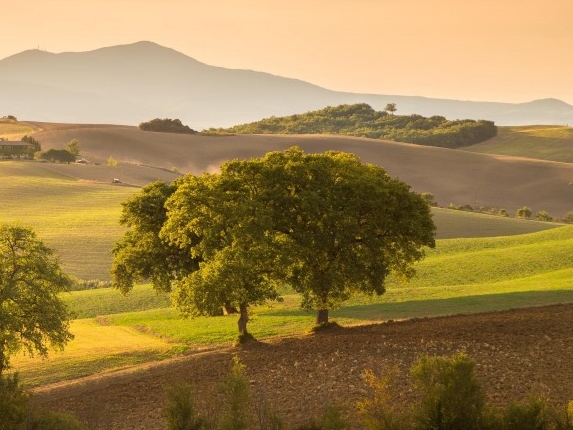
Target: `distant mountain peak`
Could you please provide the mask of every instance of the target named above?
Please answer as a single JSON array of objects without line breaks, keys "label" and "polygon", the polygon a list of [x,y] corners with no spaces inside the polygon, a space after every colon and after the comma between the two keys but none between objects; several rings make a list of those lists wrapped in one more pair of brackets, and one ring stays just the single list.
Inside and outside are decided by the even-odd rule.
[{"label": "distant mountain peak", "polygon": [[255,121],[272,116],[278,117],[311,111],[342,104],[366,103],[380,111],[388,103],[396,103],[400,114],[440,115],[450,119],[482,119],[495,121],[497,125],[564,124],[573,122],[573,106],[556,99],[543,99],[525,103],[497,103],[461,101],[410,96],[365,94],[332,91],[304,81],[250,70],[238,70],[208,65],[171,48],[165,47],[151,41],[142,40],[133,43],[104,47],[90,51],[54,53],[33,49],[0,60],[0,113],[10,113],[20,118],[47,122],[136,124],[155,118],[177,118],[196,129],[231,126]]}]

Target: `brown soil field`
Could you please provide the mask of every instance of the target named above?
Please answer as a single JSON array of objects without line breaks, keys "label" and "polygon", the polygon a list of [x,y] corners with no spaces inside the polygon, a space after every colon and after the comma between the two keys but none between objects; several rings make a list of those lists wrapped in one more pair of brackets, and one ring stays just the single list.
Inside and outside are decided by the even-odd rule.
[{"label": "brown soil field", "polygon": [[[543,210],[555,217],[561,217],[573,209],[573,164],[473,153],[467,151],[447,149],[361,138],[320,135],[241,135],[221,137],[145,132],[129,126],[78,125],[31,123],[40,130],[33,135],[42,145],[43,150],[65,147],[65,143],[75,138],[81,142],[81,155],[91,161],[104,164],[110,156],[124,164],[155,167],[167,172],[175,169],[179,172],[197,174],[216,171],[222,162],[236,158],[242,159],[263,156],[267,151],[282,150],[295,145],[308,152],[335,150],[355,153],[364,161],[385,167],[390,176],[399,178],[412,186],[413,191],[433,193],[440,206],[469,204],[475,208],[504,208],[511,214],[523,206],[529,206],[534,213]],[[137,175],[126,173],[129,182],[139,186],[146,184],[142,180],[160,175],[155,172],[138,180]],[[100,180],[109,181],[109,172]]]},{"label": "brown soil field", "polygon": [[396,373],[392,388],[396,405],[403,408],[416,398],[408,374],[410,368],[422,354],[446,356],[463,350],[476,361],[478,374],[490,403],[502,407],[513,401],[520,401],[533,392],[544,396],[554,405],[562,409],[573,396],[573,305],[556,305],[490,313],[410,320],[335,329],[316,334],[251,343],[243,347],[201,352],[128,370],[58,385],[38,388],[34,397],[36,403],[42,406],[75,414],[92,429],[164,429],[165,387],[180,382],[190,382],[194,387],[199,408],[204,411],[212,410],[206,405],[221,405],[220,384],[230,369],[236,354],[245,365],[255,405],[266,402],[292,426],[308,423],[310,417],[321,415],[326,403],[346,406],[347,418],[356,423],[355,402],[371,393],[364,379],[364,371],[370,369],[379,374]]}]

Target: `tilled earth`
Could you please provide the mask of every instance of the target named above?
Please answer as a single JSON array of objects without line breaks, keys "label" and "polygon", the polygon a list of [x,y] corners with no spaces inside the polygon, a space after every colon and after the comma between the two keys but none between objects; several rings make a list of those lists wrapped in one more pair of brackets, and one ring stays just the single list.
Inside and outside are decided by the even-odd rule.
[{"label": "tilled earth", "polygon": [[188,381],[194,386],[198,407],[205,413],[213,413],[221,401],[220,387],[223,379],[230,371],[236,354],[245,365],[255,405],[267,404],[281,415],[290,427],[305,424],[323,412],[325,404],[345,405],[348,418],[354,419],[356,401],[371,393],[364,379],[365,370],[372,369],[377,375],[392,372],[396,375],[393,386],[396,404],[404,406],[416,398],[410,384],[409,369],[421,355],[449,355],[464,351],[477,362],[478,375],[491,404],[501,406],[524,399],[531,393],[543,395],[553,404],[561,408],[573,397],[573,305],[556,305],[491,313],[411,320],[327,330],[317,334],[252,343],[244,347],[198,353],[137,368],[59,385],[38,389],[34,398],[40,405],[73,414],[88,425],[88,429],[165,429],[165,387]]}]

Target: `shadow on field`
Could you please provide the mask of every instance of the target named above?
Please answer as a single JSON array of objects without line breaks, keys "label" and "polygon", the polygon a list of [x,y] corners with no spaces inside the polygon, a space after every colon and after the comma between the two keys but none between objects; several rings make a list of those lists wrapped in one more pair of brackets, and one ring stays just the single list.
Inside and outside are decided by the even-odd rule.
[{"label": "shadow on field", "polygon": [[[339,310],[331,312],[331,319],[342,318],[350,320],[372,321],[395,320],[418,318],[497,311],[534,306],[542,306],[563,303],[573,303],[573,290],[554,290],[552,291],[530,291],[458,297],[454,298],[421,300],[391,303],[379,303],[352,305],[345,306]],[[296,310],[278,310],[269,312],[269,315],[278,316],[292,316],[304,314],[307,312]]]}]

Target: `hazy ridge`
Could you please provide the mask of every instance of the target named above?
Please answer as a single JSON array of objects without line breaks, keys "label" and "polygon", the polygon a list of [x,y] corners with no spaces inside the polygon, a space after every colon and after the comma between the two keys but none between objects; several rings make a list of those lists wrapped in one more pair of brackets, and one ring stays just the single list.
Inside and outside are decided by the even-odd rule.
[{"label": "hazy ridge", "polygon": [[178,118],[193,128],[225,127],[273,116],[289,115],[346,103],[366,103],[381,111],[388,102],[396,103],[400,114],[441,115],[449,119],[482,119],[493,120],[499,125],[552,124],[567,124],[573,122],[573,107],[557,99],[546,99],[523,103],[497,103],[436,99],[412,96],[361,94],[332,91],[307,82],[249,70],[236,70],[207,65],[174,50],[149,42],[139,42],[134,44],[109,47],[87,52],[55,54],[37,50],[29,50],[0,60],[0,114],[14,115],[21,119],[52,122],[129,124],[134,125],[153,118]]}]

